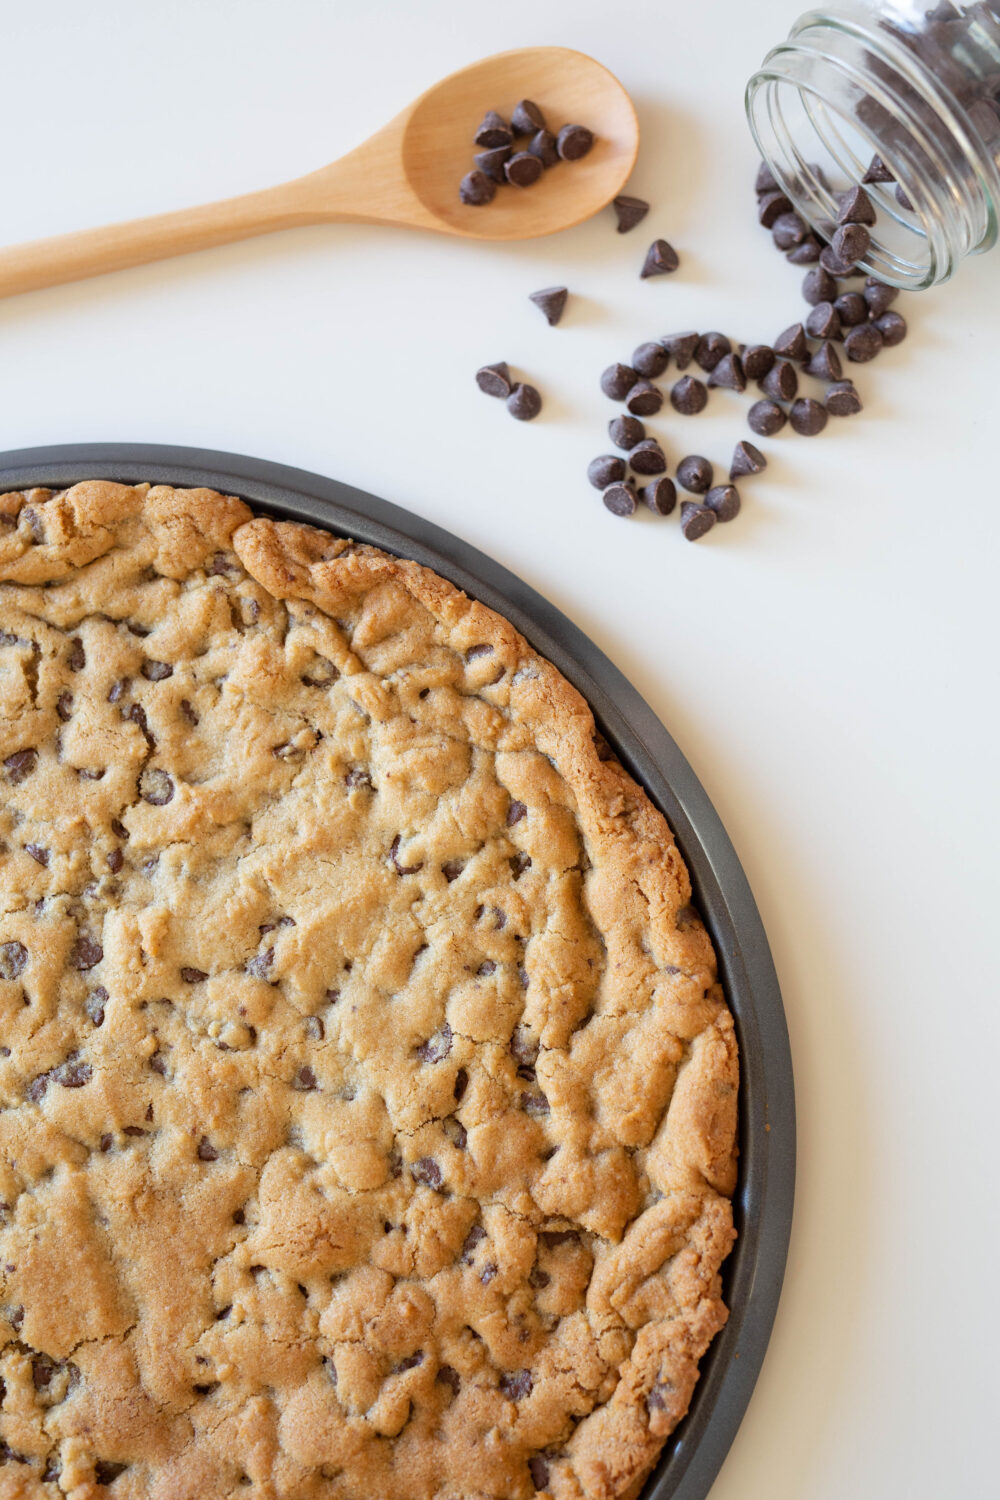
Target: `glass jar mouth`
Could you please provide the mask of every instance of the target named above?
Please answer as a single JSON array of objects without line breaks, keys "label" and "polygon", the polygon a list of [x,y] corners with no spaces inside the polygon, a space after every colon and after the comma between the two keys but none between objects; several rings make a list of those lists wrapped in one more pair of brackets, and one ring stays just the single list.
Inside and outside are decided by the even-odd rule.
[{"label": "glass jar mouth", "polygon": [[[907,59],[890,54],[868,31],[853,27],[848,17],[824,18],[814,14],[804,17],[787,41],[772,50],[747,86],[745,111],[757,147],[797,210],[820,236],[828,241],[836,228],[839,192],[864,180],[873,156],[879,155],[895,180],[864,185],[878,213],[871,248],[861,267],[881,280],[906,289],[919,289],[946,280],[964,256],[989,247],[996,240],[997,226],[990,192],[974,164],[975,154],[945,99],[929,92]],[[864,115],[894,128],[877,132]],[[896,197],[897,181],[907,184],[902,200]]]}]

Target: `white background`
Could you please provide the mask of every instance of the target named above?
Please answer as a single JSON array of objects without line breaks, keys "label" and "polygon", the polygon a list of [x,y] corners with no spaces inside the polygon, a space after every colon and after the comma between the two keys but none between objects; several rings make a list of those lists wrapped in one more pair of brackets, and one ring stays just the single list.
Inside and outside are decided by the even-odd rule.
[{"label": "white background", "polygon": [[[1,239],[14,241],[244,191],[316,166],[353,145],[439,75],[501,47],[556,42],[594,53],[623,79],[639,109],[643,144],[632,188],[655,204],[641,228],[618,237],[610,213],[551,240],[495,248],[360,226],[303,230],[0,304],[0,442],[6,447],[95,439],[200,444],[309,467],[379,493],[457,532],[523,576],[589,632],[650,700],[694,765],[734,839],[763,913],[784,991],[796,1069],[800,1138],[799,1193],[786,1287],[763,1377],[711,1500],[869,1500],[994,1495],[997,1199],[997,572],[1000,340],[1000,251],[967,264],[949,287],[901,300],[912,337],[857,374],[867,410],[811,441],[786,433],[768,443],[768,472],[743,484],[744,514],[697,546],[683,541],[676,520],[610,518],[583,476],[589,458],[607,449],[598,371],[644,338],[699,325],[756,342],[801,316],[797,272],[753,220],[754,155],[741,108],[744,80],[795,17],[797,0],[548,0],[532,6],[237,0],[2,4],[3,122],[0,132]],[[723,461],[744,429],[742,398],[719,393],[706,417],[657,423],[672,463],[692,448]],[[475,367],[503,357],[537,382],[547,401],[540,420],[521,426],[474,388]],[[682,270],[656,282],[636,276],[648,241],[662,233],[678,248]],[[526,293],[566,281],[574,296],[562,326],[550,331]]]}]

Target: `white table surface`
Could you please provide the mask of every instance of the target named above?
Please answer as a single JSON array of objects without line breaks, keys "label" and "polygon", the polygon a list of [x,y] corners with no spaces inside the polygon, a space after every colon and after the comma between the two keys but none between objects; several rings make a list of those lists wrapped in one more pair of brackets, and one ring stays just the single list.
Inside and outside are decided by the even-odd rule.
[{"label": "white table surface", "polygon": [[[996,1360],[986,1326],[996,1307],[996,1087],[997,592],[1000,251],[967,264],[949,287],[903,300],[911,340],[857,374],[867,410],[810,441],[788,433],[768,442],[768,472],[743,484],[744,514],[697,546],[684,542],[674,519],[625,522],[609,517],[583,476],[588,458],[607,449],[598,371],[644,338],[687,326],[716,327],[755,342],[800,316],[799,273],[775,253],[753,215],[754,154],[741,109],[743,81],[796,15],[796,0],[547,0],[533,7],[249,0],[3,4],[2,240],[11,242],[248,190],[316,166],[353,145],[439,75],[504,46],[558,42],[595,54],[622,78],[638,105],[643,143],[632,187],[655,205],[643,227],[618,237],[610,213],[556,238],[500,248],[357,226],[299,231],[0,304],[0,427],[4,447],[106,439],[200,445],[283,461],[351,481],[421,513],[492,554],[568,612],[628,674],[678,739],[723,817],[757,895],[783,987],[796,1071],[800,1148],[796,1213],[786,1285],[765,1370],[711,1500],[924,1500],[995,1495]],[[657,423],[673,462],[692,448],[723,460],[745,430],[742,399],[720,393],[705,417]],[[543,417],[521,426],[474,388],[475,367],[504,357],[544,391]],[[669,237],[683,261],[675,277],[641,283],[636,272],[653,235]],[[566,281],[574,298],[562,326],[550,331],[526,293]]]}]

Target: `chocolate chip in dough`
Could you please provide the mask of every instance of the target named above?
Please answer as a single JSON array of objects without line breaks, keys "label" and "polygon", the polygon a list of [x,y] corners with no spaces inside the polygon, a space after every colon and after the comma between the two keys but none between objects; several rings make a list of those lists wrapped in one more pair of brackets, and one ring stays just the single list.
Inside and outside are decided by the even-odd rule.
[{"label": "chocolate chip in dough", "polygon": [[620,195],[613,200],[612,206],[615,212],[617,220],[617,231],[624,234],[637,226],[647,214],[650,206],[646,201],[639,198],[626,195]]},{"label": "chocolate chip in dough", "polygon": [[468,173],[462,178],[459,188],[459,195],[462,202],[469,206],[483,206],[492,201],[496,191],[496,184],[482,171],[477,169]]},{"label": "chocolate chip in dough", "polygon": [[649,509],[659,515],[668,515],[675,509],[677,496],[674,482],[664,476],[659,476],[644,487],[641,492],[643,500]]},{"label": "chocolate chip in dough", "polygon": [[677,482],[690,493],[703,494],[711,488],[713,479],[713,466],[707,458],[699,455],[688,455],[680,461],[677,467]]},{"label": "chocolate chip in dough", "polygon": [[650,341],[639,345],[633,352],[632,365],[641,375],[649,379],[656,379],[665,371],[669,362],[669,353],[661,343]]},{"label": "chocolate chip in dough", "polygon": [[523,188],[529,187],[538,181],[544,169],[539,157],[528,151],[522,151],[512,155],[504,166],[504,175],[510,184]]},{"label": "chocolate chip in dough", "polygon": [[754,444],[744,441],[739,441],[735,446],[729,474],[731,480],[761,472],[766,468],[767,461],[765,457]]},{"label": "chocolate chip in dough", "polygon": [[810,398],[801,398],[794,402],[790,410],[789,419],[794,430],[801,435],[811,436],[819,434],[827,425],[827,413],[823,405]]},{"label": "chocolate chip in dough", "polygon": [[549,168],[557,164],[559,160],[559,156],[554,135],[546,129],[542,129],[533,136],[528,146],[529,153],[537,158],[542,164],[543,168]]},{"label": "chocolate chip in dough", "polygon": [[774,400],[766,399],[757,402],[749,409],[747,421],[752,431],[761,436],[772,436],[782,429],[787,419],[784,409]]},{"label": "chocolate chip in dough", "polygon": [[475,161],[479,170],[495,183],[501,184],[505,181],[504,167],[511,154],[510,146],[505,146],[481,152],[475,155]]},{"label": "chocolate chip in dough", "polygon": [[479,147],[491,149],[511,145],[513,137],[511,130],[499,113],[493,110],[488,110],[474,136],[474,143]]},{"label": "chocolate chip in dough", "polygon": [[508,365],[504,361],[492,365],[481,367],[476,374],[476,383],[483,392],[493,397],[505,399],[510,395],[513,386]]},{"label": "chocolate chip in dough", "polygon": [[716,524],[716,515],[708,506],[694,502],[686,501],[681,504],[681,530],[686,539],[693,542],[704,536]]},{"label": "chocolate chip in dough", "polygon": [[551,286],[529,294],[529,300],[538,307],[545,317],[550,327],[560,323],[568,298],[568,289],[564,286]]},{"label": "chocolate chip in dough", "polygon": [[519,421],[528,421],[534,419],[540,412],[542,408],[542,400],[538,391],[533,385],[522,382],[515,385],[506,402],[507,411]]},{"label": "chocolate chip in dough", "polygon": [[856,414],[862,410],[862,403],[852,382],[844,379],[829,386],[825,395],[825,406],[829,415],[841,417]]},{"label": "chocolate chip in dough", "polygon": [[603,502],[606,508],[613,514],[620,517],[627,517],[634,514],[636,507],[636,494],[634,486],[629,482],[612,484],[603,493]]},{"label": "chocolate chip in dough", "polygon": [[511,127],[514,135],[532,135],[546,128],[544,116],[540,108],[532,100],[522,99],[516,104],[511,117]]},{"label": "chocolate chip in dough", "polygon": [[645,438],[645,429],[643,423],[636,417],[624,415],[612,418],[608,425],[608,432],[612,442],[622,450],[629,451]]},{"label": "chocolate chip in dough", "polygon": [[695,377],[684,375],[671,387],[670,400],[675,410],[684,415],[695,415],[705,409],[708,399],[707,387]]},{"label": "chocolate chip in dough", "polygon": [[640,274],[641,279],[645,279],[674,272],[679,267],[679,258],[676,252],[668,242],[662,239],[657,239],[649,246]]},{"label": "chocolate chip in dough", "polygon": [[565,161],[576,161],[585,156],[592,148],[594,141],[593,133],[583,125],[571,123],[562,127],[557,136],[556,143],[559,156]]},{"label": "chocolate chip in dough", "polygon": [[591,485],[602,491],[612,484],[622,482],[626,476],[627,468],[625,460],[616,455],[602,455],[592,460],[588,466],[587,476]]},{"label": "chocolate chip in dough", "polygon": [[619,363],[615,363],[604,370],[600,378],[601,388],[605,395],[615,401],[623,401],[639,378],[638,372],[631,367]]},{"label": "chocolate chip in dough", "polygon": [[663,393],[659,388],[648,381],[640,379],[632,387],[626,400],[626,405],[629,412],[637,416],[648,416],[655,415],[661,408],[663,404]]},{"label": "chocolate chip in dough", "polygon": [[739,514],[741,502],[737,489],[731,484],[712,486],[705,495],[704,502],[715,514],[717,520],[721,522],[729,522]]},{"label": "chocolate chip in dough", "polygon": [[645,439],[632,449],[629,456],[629,462],[634,472],[644,476],[663,474],[666,470],[666,459],[660,444],[654,439]]}]

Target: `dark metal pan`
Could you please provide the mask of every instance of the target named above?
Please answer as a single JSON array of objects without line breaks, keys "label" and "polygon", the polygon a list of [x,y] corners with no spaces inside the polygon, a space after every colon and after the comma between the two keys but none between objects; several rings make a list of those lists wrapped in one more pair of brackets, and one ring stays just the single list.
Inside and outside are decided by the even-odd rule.
[{"label": "dark metal pan", "polygon": [[228,453],[159,445],[89,444],[25,449],[0,455],[0,491],[36,486],[63,487],[87,478],[209,487],[241,497],[257,511],[315,524],[425,564],[512,621],[537,650],[555,664],[587,699],[601,728],[621,760],[667,818],[691,874],[695,895],[719,955],[722,981],[735,1019],[741,1058],[740,1119],[740,1178],[734,1205],[739,1238],[724,1268],[725,1295],[732,1315],[703,1362],[691,1409],[667,1444],[642,1500],[705,1500],[746,1409],[764,1357],[781,1288],[791,1224],[795,1165],[795,1118],[790,1050],[780,993],[765,934],[747,879],[719,818],[685,758],[643,699],[595,644],[539,594],[493,560],[432,523],[362,491],[309,472]]}]

